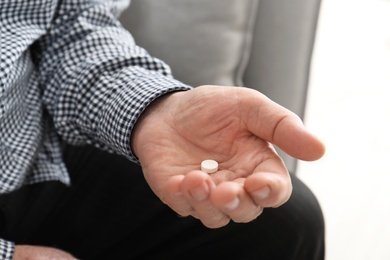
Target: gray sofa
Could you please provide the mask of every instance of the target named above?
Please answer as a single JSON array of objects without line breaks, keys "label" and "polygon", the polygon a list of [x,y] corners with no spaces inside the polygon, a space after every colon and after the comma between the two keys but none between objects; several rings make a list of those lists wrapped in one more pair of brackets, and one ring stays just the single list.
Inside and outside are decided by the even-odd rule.
[{"label": "gray sofa", "polygon": [[[311,59],[320,4],[320,0],[132,0],[130,7],[121,16],[121,22],[132,34],[137,44],[145,48],[154,56],[163,60],[170,65],[174,76],[183,82],[195,86],[209,84],[250,87],[258,90],[280,104],[295,112],[303,119],[306,100]],[[276,148],[285,161],[290,172],[295,172],[297,161]]]}]

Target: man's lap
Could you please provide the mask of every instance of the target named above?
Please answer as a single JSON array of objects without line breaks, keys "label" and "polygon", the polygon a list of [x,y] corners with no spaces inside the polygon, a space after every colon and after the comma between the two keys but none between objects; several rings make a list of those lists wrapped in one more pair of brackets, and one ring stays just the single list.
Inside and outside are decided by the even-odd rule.
[{"label": "man's lap", "polygon": [[20,244],[37,244],[57,247],[68,251],[82,259],[130,259],[138,257],[142,259],[180,259],[186,257],[218,256],[245,259],[323,259],[324,243],[324,226],[322,212],[314,195],[300,180],[293,176],[294,191],[289,201],[284,205],[276,209],[265,209],[263,214],[256,220],[246,224],[232,223],[221,229],[208,229],[197,220],[191,217],[180,217],[160,201],[149,188],[143,178],[141,168],[120,156],[103,152],[91,147],[78,147],[66,146],[65,159],[73,181],[72,187],[68,187],[56,182],[33,185],[22,189],[14,194],[0,197],[0,206],[4,213],[5,223],[1,237],[15,241]]}]

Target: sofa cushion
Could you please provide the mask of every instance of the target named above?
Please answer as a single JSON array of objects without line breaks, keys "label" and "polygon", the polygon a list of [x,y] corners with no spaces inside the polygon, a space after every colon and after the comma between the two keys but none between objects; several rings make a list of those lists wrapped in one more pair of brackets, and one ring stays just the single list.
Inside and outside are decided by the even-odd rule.
[{"label": "sofa cushion", "polygon": [[154,56],[163,60],[171,66],[175,78],[193,86],[206,84],[229,85],[242,85],[242,77],[249,56],[252,39],[252,31],[257,12],[257,0],[133,0],[129,8],[122,15],[120,19],[123,24],[132,34],[137,44],[145,48]]}]

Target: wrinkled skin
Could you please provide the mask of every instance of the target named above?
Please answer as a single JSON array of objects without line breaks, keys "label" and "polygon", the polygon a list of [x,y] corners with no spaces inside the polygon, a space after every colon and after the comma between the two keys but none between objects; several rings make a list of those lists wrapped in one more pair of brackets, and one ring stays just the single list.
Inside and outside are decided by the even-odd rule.
[{"label": "wrinkled skin", "polygon": [[[248,88],[215,86],[201,86],[189,91],[177,92],[158,98],[141,116],[132,135],[132,148],[140,160],[145,177],[149,185],[158,197],[180,215],[197,217],[206,227],[215,228],[224,226],[231,220],[238,222],[250,222],[261,214],[264,207],[278,207],[288,200],[292,191],[292,187],[288,171],[273,147],[273,143],[295,158],[311,161],[321,158],[326,149],[321,141],[305,129],[299,117],[256,91]],[[212,159],[219,162],[219,171],[210,175],[198,170],[203,159]]]}]

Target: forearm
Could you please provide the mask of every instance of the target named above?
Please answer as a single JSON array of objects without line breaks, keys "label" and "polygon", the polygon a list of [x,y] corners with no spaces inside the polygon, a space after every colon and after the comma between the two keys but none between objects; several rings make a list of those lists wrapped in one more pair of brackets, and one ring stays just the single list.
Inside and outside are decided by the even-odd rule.
[{"label": "forearm", "polygon": [[65,140],[74,144],[90,143],[105,149],[113,150],[127,156],[134,161],[129,144],[132,129],[139,116],[149,103],[158,97],[170,91],[189,89],[189,87],[173,79],[169,67],[159,60],[151,56],[143,49],[137,46],[131,36],[119,23],[114,14],[124,4],[116,2],[104,1],[100,3],[93,1],[78,5],[67,4],[66,0],[59,7],[48,33],[39,42],[36,49],[36,56],[40,71],[41,86],[43,86],[43,99],[48,110],[54,121],[55,127]]}]

